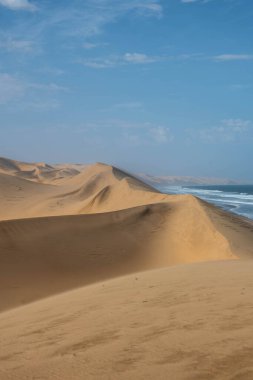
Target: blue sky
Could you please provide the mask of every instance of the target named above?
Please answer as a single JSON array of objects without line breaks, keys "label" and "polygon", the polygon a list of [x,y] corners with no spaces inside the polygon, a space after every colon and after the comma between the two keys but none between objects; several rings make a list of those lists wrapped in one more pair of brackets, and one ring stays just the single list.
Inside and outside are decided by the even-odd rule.
[{"label": "blue sky", "polygon": [[86,162],[101,161],[117,165],[133,171],[160,174],[226,177],[237,179],[253,180],[252,162],[253,156],[253,2],[249,0],[79,0],[68,1],[61,0],[0,0],[0,155],[22,160],[56,162]]}]

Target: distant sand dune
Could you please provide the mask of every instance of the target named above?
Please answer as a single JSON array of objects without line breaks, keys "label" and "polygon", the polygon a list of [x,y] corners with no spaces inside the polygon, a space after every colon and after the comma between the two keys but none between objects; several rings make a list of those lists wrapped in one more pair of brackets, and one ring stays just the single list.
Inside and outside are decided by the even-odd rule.
[{"label": "distant sand dune", "polygon": [[[7,192],[1,192],[0,197],[0,220],[19,218],[64,215],[71,215],[104,212],[128,208],[151,203],[157,203],[168,198],[166,195],[160,193],[155,189],[130,175],[120,170],[104,164],[94,164],[81,169],[78,171],[74,168],[66,166],[65,168],[56,169],[50,166],[47,175],[47,181],[43,181],[35,176],[31,179],[26,172],[20,170],[14,174],[12,170],[5,170],[0,176],[0,188],[3,189],[7,188]],[[8,192],[8,188],[11,188],[11,200]],[[4,167],[10,167],[9,160]],[[19,166],[15,161],[13,165]]]}]

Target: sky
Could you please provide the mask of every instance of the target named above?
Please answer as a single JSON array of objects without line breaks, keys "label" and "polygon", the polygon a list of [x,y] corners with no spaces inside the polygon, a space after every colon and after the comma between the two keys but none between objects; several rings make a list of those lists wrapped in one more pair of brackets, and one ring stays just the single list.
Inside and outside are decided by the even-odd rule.
[{"label": "sky", "polygon": [[248,0],[25,0],[0,0],[0,155],[24,161],[67,162],[81,163],[104,162],[135,172],[141,172],[156,175],[182,175],[231,178],[253,182],[253,2]]}]

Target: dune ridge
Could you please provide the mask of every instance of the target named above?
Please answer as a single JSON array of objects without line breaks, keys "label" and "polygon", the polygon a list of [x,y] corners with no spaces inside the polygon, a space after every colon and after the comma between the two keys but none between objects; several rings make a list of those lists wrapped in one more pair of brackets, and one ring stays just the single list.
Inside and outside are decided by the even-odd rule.
[{"label": "dune ridge", "polygon": [[[100,163],[89,165],[48,165],[44,163],[27,163],[1,158],[0,163],[0,325],[3,341],[0,351],[0,380],[27,380],[32,378],[73,380],[82,378],[93,379],[166,378],[168,372],[175,379],[212,379],[249,380],[253,370],[249,363],[253,348],[247,336],[253,330],[249,318],[252,287],[250,283],[253,253],[253,221],[230,214],[191,195],[166,195],[121,169]],[[234,358],[245,353],[244,366],[233,368]],[[228,319],[228,330],[213,334],[214,325],[225,328],[222,318]],[[220,361],[214,353],[217,346],[225,359]],[[247,347],[244,351],[237,349],[234,341]],[[229,297],[229,290],[236,293],[235,297]],[[213,362],[218,365],[217,370],[212,370]],[[236,308],[243,312],[238,317]],[[200,343],[191,346],[194,339]],[[239,336],[234,329],[240,329]],[[241,332],[246,322],[245,332]]]},{"label": "dune ridge", "polygon": [[[59,176],[58,169],[48,165],[51,169],[46,181],[42,181],[37,178],[28,178],[23,175],[24,171],[20,171],[14,173],[10,170],[5,170],[0,176],[0,189],[8,188],[12,189],[11,194],[1,191],[1,199],[0,220],[4,220],[18,218],[28,218],[45,216],[70,215],[115,211],[128,208],[151,203],[156,203],[166,199],[166,195],[160,193],[154,188],[148,185],[129,174],[121,170],[105,164],[98,163],[83,167],[78,171],[74,168],[75,172],[70,175],[65,173],[73,169],[72,165],[64,167],[60,166],[61,175]],[[10,167],[9,159],[4,167]],[[42,164],[31,164],[37,168]],[[33,191],[29,191],[32,187],[34,183]],[[23,168],[24,164],[17,166]],[[55,170],[58,174],[55,177]]]}]

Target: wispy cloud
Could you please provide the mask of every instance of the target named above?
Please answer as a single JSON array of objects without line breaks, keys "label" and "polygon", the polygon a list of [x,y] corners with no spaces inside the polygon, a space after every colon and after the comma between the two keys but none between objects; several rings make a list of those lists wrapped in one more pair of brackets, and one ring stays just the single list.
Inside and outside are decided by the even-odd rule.
[{"label": "wispy cloud", "polygon": [[196,2],[201,3],[207,3],[211,1],[212,0],[181,0],[182,3],[188,3],[186,4],[194,3],[198,3]]},{"label": "wispy cloud", "polygon": [[222,120],[222,124],[223,126],[221,130],[223,131],[227,131],[228,129],[233,132],[238,133],[240,133],[248,130],[250,126],[251,122],[250,120],[236,119],[232,119],[226,119]]},{"label": "wispy cloud", "polygon": [[123,102],[125,103],[120,103],[114,104],[111,108],[110,106],[110,110],[113,109],[141,109],[143,106],[144,105],[140,102]]},{"label": "wispy cloud", "polygon": [[143,103],[142,102],[134,101],[131,101],[127,102],[117,103],[107,107],[100,109],[99,112],[104,113],[109,113],[109,114],[124,110],[128,110],[129,112],[134,111],[143,111],[144,109]]},{"label": "wispy cloud", "polygon": [[214,56],[213,59],[218,62],[239,61],[246,61],[253,60],[253,55],[251,54],[222,54],[220,55]]},{"label": "wispy cloud", "polygon": [[160,56],[154,56],[141,53],[126,53],[123,55],[113,55],[108,57],[102,58],[87,58],[79,60],[78,59],[78,63],[91,68],[97,69],[110,68],[118,66],[127,65],[140,65],[149,64],[157,62],[164,60],[164,57]]},{"label": "wispy cloud", "polygon": [[[174,137],[170,128],[151,122],[142,122],[128,121],[120,119],[107,119],[98,121],[88,122],[73,127],[73,132],[80,134],[85,134],[86,139],[91,137],[96,139],[109,133],[113,136],[114,141],[126,144],[130,146],[148,146],[165,145],[174,141]],[[102,145],[104,145],[106,141],[102,140]]]},{"label": "wispy cloud", "polygon": [[116,135],[122,136],[127,139],[127,140],[139,145],[142,144],[160,144],[171,143],[174,139],[173,133],[169,127],[150,122],[140,122],[128,121],[120,119],[106,119],[108,120],[97,121],[86,123],[79,128],[79,132],[92,130],[98,133],[102,130],[109,129],[113,130]]},{"label": "wispy cloud", "polygon": [[143,64],[156,62],[157,61],[162,59],[159,57],[155,57],[149,56],[145,54],[139,53],[126,53],[123,57],[123,61],[130,63],[137,64]]},{"label": "wispy cloud", "polygon": [[132,53],[128,52],[122,55],[115,54],[106,57],[88,58],[79,59],[77,62],[87,67],[98,69],[109,68],[113,68],[117,66],[130,65],[142,65],[155,63],[162,62],[182,62],[193,61],[197,62],[199,61],[203,62],[208,61],[218,63],[236,61],[248,61],[253,60],[253,55],[249,54],[225,54],[210,56],[200,53],[172,55],[153,55],[142,53],[134,52]]},{"label": "wispy cloud", "polygon": [[[221,121],[218,125],[210,128],[201,129],[197,131],[197,135],[202,141],[211,143],[218,142],[229,142],[234,141],[240,136],[241,136],[251,128],[251,121],[238,118],[236,119],[230,118],[232,119],[225,119]],[[196,136],[195,132],[194,133]]]},{"label": "wispy cloud", "polygon": [[166,127],[162,126],[155,126],[157,127],[152,127],[149,131],[151,138],[157,143],[165,143],[172,142],[174,139],[173,135],[171,133],[170,129]]},{"label": "wispy cloud", "polygon": [[86,0],[85,3],[74,1],[68,6],[61,7],[58,4],[51,9],[44,27],[48,28],[52,28],[56,27],[62,31],[65,35],[76,36],[82,36],[88,38],[102,33],[107,25],[123,17],[132,13],[136,14],[142,17],[161,17],[163,10],[159,0],[147,0],[143,1],[135,0]]},{"label": "wispy cloud", "polygon": [[[50,1],[41,2],[39,10],[30,18],[18,18],[16,23],[11,23],[8,28],[8,39],[2,42],[2,47],[9,50],[24,51],[31,50],[33,44],[44,50],[48,42],[48,35],[53,34],[58,41],[58,48],[61,48],[69,43],[73,46],[83,46],[84,49],[88,50],[103,46],[105,44],[92,41],[92,38],[101,34],[105,31],[107,25],[116,22],[125,17],[137,16],[141,18],[146,17],[153,17],[157,18],[161,17],[163,10],[160,0],[89,0],[80,1],[74,0],[70,2]],[[37,2],[25,0],[0,0],[0,5],[7,7],[14,10],[35,10]],[[3,34],[6,32],[6,26],[3,30],[0,25]],[[33,42],[31,42],[31,34]]]},{"label": "wispy cloud", "polygon": [[68,91],[68,88],[64,86],[61,86],[55,83],[44,84],[40,83],[29,83],[25,86],[28,88],[38,90],[53,92],[64,92]]},{"label": "wispy cloud", "polygon": [[81,45],[83,49],[87,50],[91,50],[95,49],[104,48],[108,47],[110,44],[106,42],[94,42],[86,41],[81,44]]},{"label": "wispy cloud", "polygon": [[[137,11],[142,14],[149,16],[149,15],[154,16],[154,15],[159,17],[162,15],[163,9],[161,5],[159,0],[149,0],[143,1],[129,0],[125,0],[121,1],[121,5],[119,5],[119,3],[114,0],[109,1],[115,6],[116,4],[121,7],[122,11]],[[109,0],[101,0],[105,2]]]},{"label": "wispy cloud", "polygon": [[148,146],[156,145],[165,144],[171,143],[174,139],[174,137],[171,132],[170,129],[162,126],[150,125],[150,127],[140,131],[140,130],[134,128],[134,129],[129,128],[129,129],[123,132],[123,136],[124,140],[128,142],[130,145],[137,146],[145,145]]},{"label": "wispy cloud", "polygon": [[0,48],[4,49],[10,52],[15,52],[28,53],[33,51],[34,49],[34,42],[30,40],[23,40],[10,38],[6,38],[1,40],[0,41]]},{"label": "wispy cloud", "polygon": [[23,83],[14,77],[6,73],[0,73],[0,104],[5,104],[14,99],[16,99],[22,96],[25,92],[25,87]]},{"label": "wispy cloud", "polygon": [[18,104],[18,108],[22,110],[28,110],[41,111],[50,110],[59,108],[61,104],[60,103],[57,99],[46,99],[44,100],[40,100],[26,101]]},{"label": "wispy cloud", "polygon": [[[68,91],[68,89],[55,83],[43,84],[45,83],[35,83],[27,81],[22,80],[14,76],[7,73],[0,73],[0,105],[11,104],[17,100],[24,97],[25,94],[28,99],[32,97],[32,102],[34,105],[34,94],[37,97],[44,94],[48,95],[57,93],[58,92],[64,92]],[[37,104],[41,104],[40,98],[37,102]],[[48,98],[48,102],[50,101]],[[29,100],[26,101],[29,102]]]},{"label": "wispy cloud", "polygon": [[21,10],[34,11],[38,8],[34,4],[27,0],[0,0],[0,5],[1,5],[8,8],[12,10]]},{"label": "wispy cloud", "polygon": [[234,54],[225,54],[227,53],[216,55],[209,55],[201,53],[193,53],[189,54],[185,53],[187,54],[181,54],[177,56],[166,57],[172,60],[187,61],[211,61],[219,63],[220,62],[241,61],[248,61],[253,60],[253,54],[248,53],[242,54],[232,53]]},{"label": "wispy cloud", "polygon": [[116,56],[111,56],[113,57],[103,58],[86,58],[77,60],[77,63],[82,64],[82,65],[90,68],[97,69],[111,68],[116,66],[122,64],[121,60]]},{"label": "wispy cloud", "polygon": [[200,0],[181,0],[182,3],[193,3],[198,1]]}]

